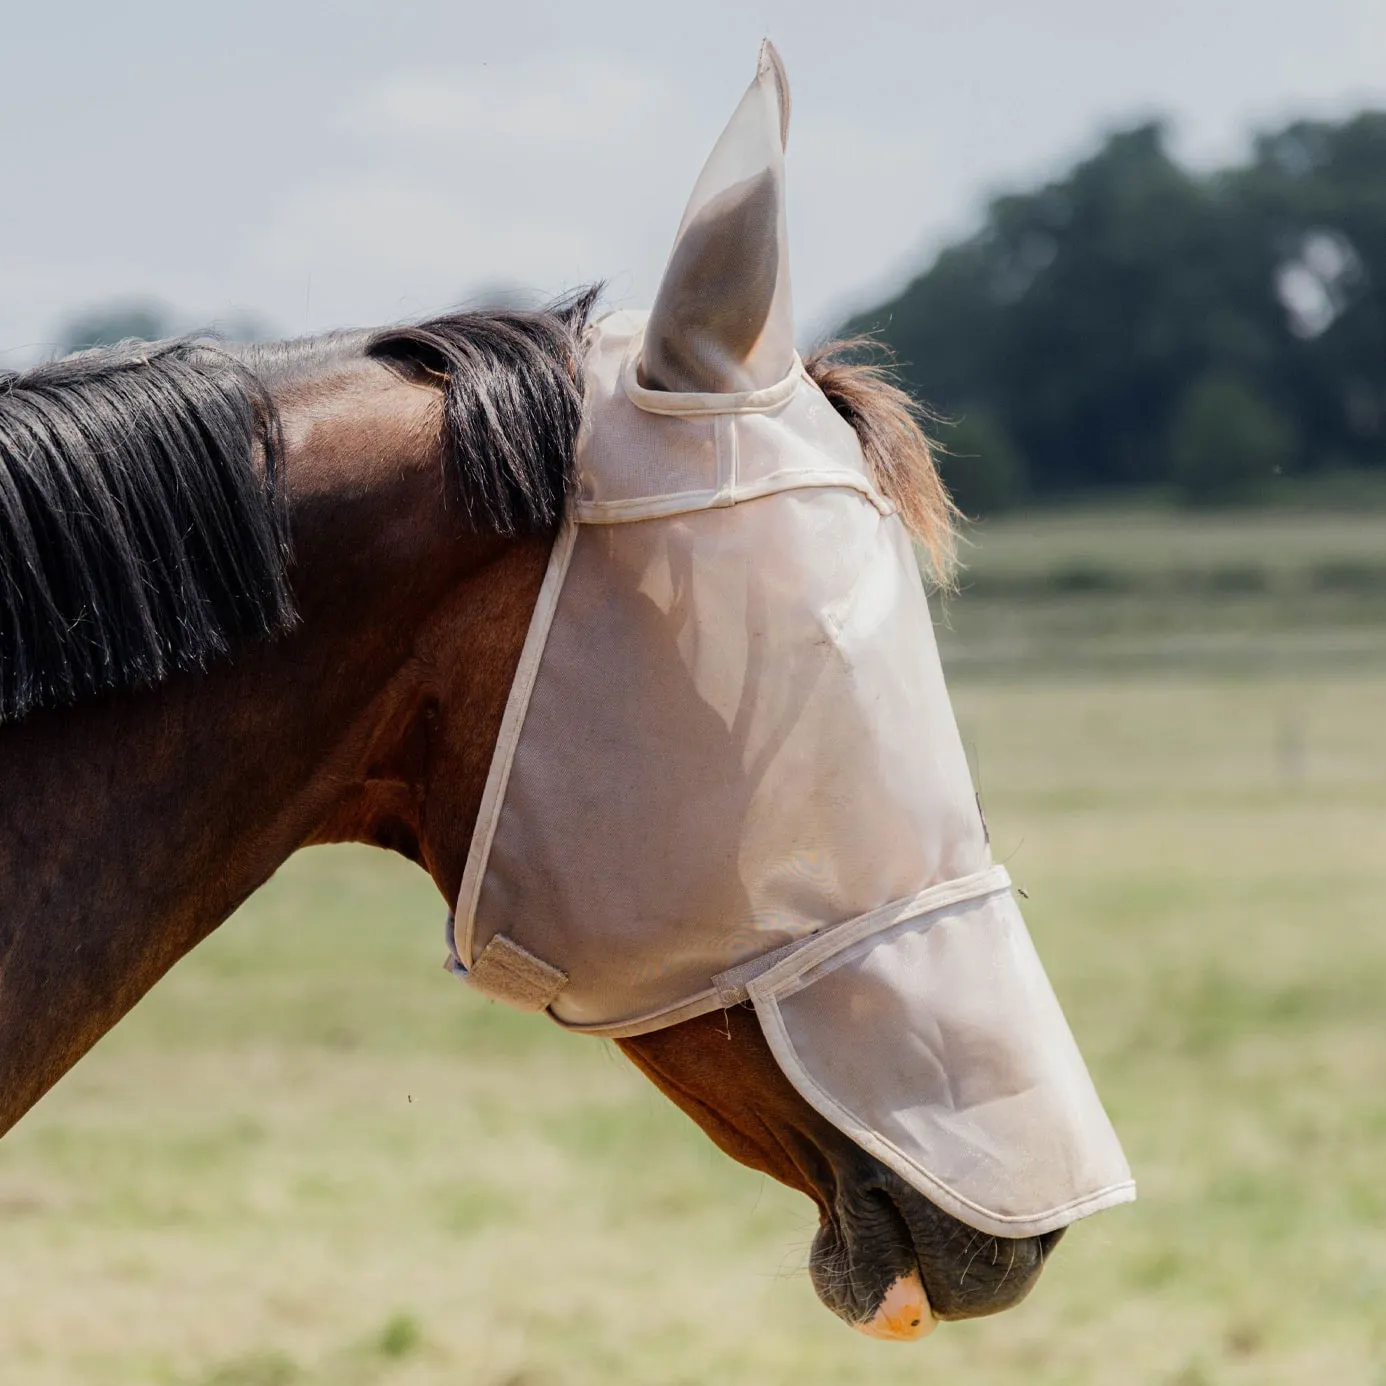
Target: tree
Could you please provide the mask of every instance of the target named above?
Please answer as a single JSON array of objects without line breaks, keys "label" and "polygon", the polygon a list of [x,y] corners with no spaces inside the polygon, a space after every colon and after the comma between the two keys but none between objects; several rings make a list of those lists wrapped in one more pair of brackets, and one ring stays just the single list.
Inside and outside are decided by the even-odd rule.
[{"label": "tree", "polygon": [[1293,431],[1287,421],[1250,384],[1231,375],[1214,373],[1199,380],[1185,394],[1175,411],[1169,444],[1171,475],[1184,502],[1196,505],[1221,505],[1249,501],[1265,490],[1268,481],[1287,467],[1295,450]]},{"label": "tree", "polygon": [[63,355],[97,346],[107,346],[131,338],[143,341],[152,341],[171,335],[173,330],[168,312],[162,305],[151,301],[132,300],[91,308],[74,316],[61,328],[59,351]]},{"label": "tree", "polygon": [[1286,329],[1274,385],[1295,415],[1307,443],[1302,463],[1315,467],[1329,457],[1357,465],[1386,461],[1386,113],[1365,112],[1341,123],[1299,121],[1257,140],[1252,163],[1227,178],[1248,223],[1274,247],[1273,287]]},{"label": "tree", "polygon": [[975,235],[948,247],[900,295],[848,323],[847,331],[874,330],[898,356],[907,383],[920,399],[944,413],[985,416],[1024,461],[1029,487],[1037,495],[1099,487],[1199,486],[1170,452],[1173,439],[1213,428],[1192,422],[1203,394],[1219,395],[1252,436],[1251,414],[1269,409],[1292,446],[1272,449],[1282,470],[1302,470],[1335,461],[1359,466],[1386,462],[1386,114],[1368,112],[1341,123],[1297,122],[1259,139],[1245,164],[1197,175],[1173,160],[1158,122],[1115,132],[1092,155],[1049,184],[996,198]]},{"label": "tree", "polygon": [[940,472],[955,502],[964,513],[973,518],[998,513],[1019,504],[1029,492],[1024,461],[999,423],[983,408],[968,411],[952,425],[941,430],[936,454]]}]

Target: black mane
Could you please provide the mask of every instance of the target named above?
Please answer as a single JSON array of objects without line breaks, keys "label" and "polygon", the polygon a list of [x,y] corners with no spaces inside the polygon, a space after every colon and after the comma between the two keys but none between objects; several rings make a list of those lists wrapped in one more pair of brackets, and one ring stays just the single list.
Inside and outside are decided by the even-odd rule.
[{"label": "black mane", "polygon": [[286,578],[287,522],[282,490],[282,443],[272,402],[254,374],[226,353],[206,344],[179,340],[83,352],[20,374],[0,374],[0,721],[20,718],[34,707],[67,704],[99,691],[157,683],[177,670],[198,667],[242,641],[283,630],[294,618]]},{"label": "black mane", "polygon": [[366,352],[377,359],[409,361],[445,380],[443,432],[445,463],[460,485],[462,499],[474,523],[503,534],[549,532],[560,522],[575,479],[575,449],[582,411],[581,338],[601,286],[593,286],[548,311],[529,312],[495,309],[442,316],[418,325],[388,328],[371,336]]},{"label": "black mane", "polygon": [[363,353],[436,375],[444,389],[443,458],[474,523],[502,533],[549,531],[558,523],[573,483],[574,451],[581,410],[578,343],[596,292],[586,293],[550,312],[461,312],[409,327],[233,348],[186,339],[91,350],[22,373],[0,372],[0,725],[39,707],[68,705],[99,692],[158,684],[177,671],[202,667],[249,641],[271,637],[294,624],[281,432],[271,389],[288,379]]}]

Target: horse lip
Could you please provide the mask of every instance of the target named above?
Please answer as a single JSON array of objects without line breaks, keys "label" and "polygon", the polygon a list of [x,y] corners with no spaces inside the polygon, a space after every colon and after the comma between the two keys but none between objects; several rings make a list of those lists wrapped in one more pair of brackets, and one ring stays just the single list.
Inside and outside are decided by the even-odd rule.
[{"label": "horse lip", "polygon": [[[1067,1229],[1061,1228],[1053,1232],[1014,1239],[992,1237],[986,1234],[977,1234],[999,1246],[1012,1245],[1011,1265],[995,1287],[991,1298],[983,1302],[962,1302],[956,1307],[941,1309],[921,1265],[921,1278],[937,1317],[942,1321],[956,1322],[995,1315],[1014,1308],[1026,1298],[1036,1285],[1045,1266],[1049,1251],[1062,1237]],[[1012,1275],[1018,1243],[1032,1244],[1037,1253],[1032,1263]],[[1010,1294],[1002,1293],[1012,1286]],[[957,1289],[963,1289],[961,1280]]]},{"label": "horse lip", "polygon": [[[861,1210],[840,1206],[822,1209],[822,1225],[809,1260],[815,1289],[824,1304],[853,1328],[872,1336],[905,1336],[892,1333],[874,1333],[870,1325],[877,1323],[890,1294],[902,1283],[917,1275],[927,1304],[930,1328],[941,1318],[933,1308],[931,1295],[908,1223],[898,1205],[882,1189],[870,1189],[872,1211],[883,1223],[875,1228],[868,1249],[860,1232]],[[872,1290],[869,1303],[861,1302],[861,1280],[879,1275],[882,1282]],[[905,1253],[893,1257],[891,1251]],[[882,1274],[880,1265],[889,1266]],[[840,1268],[828,1269],[836,1262]]]},{"label": "horse lip", "polygon": [[889,1341],[917,1341],[933,1332],[941,1321],[934,1313],[918,1269],[898,1277],[886,1290],[875,1312],[870,1319],[853,1325],[866,1336]]},{"label": "horse lip", "polygon": [[940,1313],[937,1307],[938,1301],[919,1252],[919,1247],[908,1218],[895,1199],[886,1193],[885,1198],[903,1237],[904,1245],[909,1248],[913,1261],[914,1269],[918,1275],[933,1317],[936,1322],[942,1322],[951,1316]]}]

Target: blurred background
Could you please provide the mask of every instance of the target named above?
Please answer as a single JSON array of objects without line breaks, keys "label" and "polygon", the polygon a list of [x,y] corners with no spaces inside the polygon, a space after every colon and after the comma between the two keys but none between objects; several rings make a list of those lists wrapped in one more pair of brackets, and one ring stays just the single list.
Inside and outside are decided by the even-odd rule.
[{"label": "blurred background", "polygon": [[935,600],[940,644],[998,854],[1029,893],[1029,922],[1141,1181],[1142,1202],[1073,1229],[1025,1306],[904,1349],[855,1337],[817,1305],[802,1269],[815,1223],[807,1202],[729,1163],[607,1046],[477,1001],[442,972],[442,901],[414,868],[361,849],[306,852],[167,980],[0,1145],[0,1362],[7,1382],[233,1386],[463,1382],[499,1386],[906,1381],[1384,1386],[1386,1373],[1386,13],[1378,0],[911,4],[494,5],[243,0],[234,6],[79,1],[7,11],[0,32],[0,367],[118,338],[213,327],[235,336],[287,335],[419,315],[459,303],[528,302],[601,278],[611,305],[648,304],[696,171],[751,75],[758,39],[774,36],[794,82],[790,226],[802,340],[869,329],[895,350],[908,386],[935,411],[946,476],[969,516],[958,591]]}]

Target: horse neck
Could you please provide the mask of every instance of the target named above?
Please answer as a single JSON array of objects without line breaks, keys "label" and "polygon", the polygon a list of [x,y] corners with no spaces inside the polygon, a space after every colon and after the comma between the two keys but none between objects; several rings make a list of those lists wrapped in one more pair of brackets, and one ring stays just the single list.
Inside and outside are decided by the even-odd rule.
[{"label": "horse neck", "polygon": [[[426,850],[420,823],[439,708],[460,694],[461,775],[475,781],[450,788],[462,812],[475,810],[524,621],[495,624],[496,610],[520,610],[537,589],[545,545],[511,545],[469,534],[460,506],[447,504],[437,453],[436,394],[365,364],[327,397],[322,388],[284,406],[300,626],[278,641],[237,652],[222,666],[145,691],[35,715],[0,732],[0,1132],[7,1128],[176,961],[218,925],[298,847],[314,841],[378,841],[424,861],[446,891],[456,888],[458,854]],[[486,657],[468,659],[474,642]]]}]

